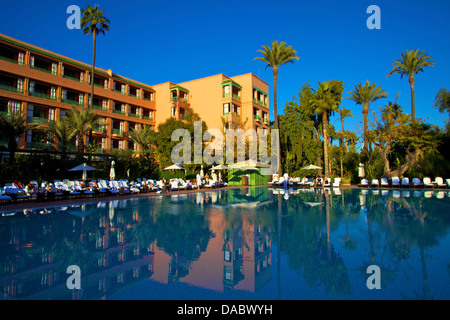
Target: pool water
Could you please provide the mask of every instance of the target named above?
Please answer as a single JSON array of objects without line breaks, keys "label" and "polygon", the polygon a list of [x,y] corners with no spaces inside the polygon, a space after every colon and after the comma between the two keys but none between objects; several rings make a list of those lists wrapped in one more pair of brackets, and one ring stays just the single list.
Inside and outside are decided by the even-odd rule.
[{"label": "pool water", "polygon": [[[334,299],[450,299],[450,195],[446,191],[331,189],[291,189],[250,187],[164,196],[144,197],[14,212],[2,212],[0,219],[0,299],[121,299],[180,300],[215,299],[219,300]],[[77,274],[67,273],[68,266],[78,266],[81,273],[79,280],[80,288],[69,285]],[[377,268],[374,272],[369,266]]]}]

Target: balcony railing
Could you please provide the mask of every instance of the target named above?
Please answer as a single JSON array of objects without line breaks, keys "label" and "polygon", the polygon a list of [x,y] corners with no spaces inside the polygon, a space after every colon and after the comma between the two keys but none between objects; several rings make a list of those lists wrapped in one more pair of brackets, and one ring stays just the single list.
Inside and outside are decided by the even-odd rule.
[{"label": "balcony railing", "polygon": [[101,111],[107,112],[107,108],[102,107],[102,106],[95,105],[94,104],[93,109]]},{"label": "balcony railing", "polygon": [[178,98],[176,97],[171,97],[171,101],[174,101],[172,102],[177,101]]},{"label": "balcony railing", "polygon": [[48,150],[52,148],[52,144],[43,142],[27,142],[26,147],[28,149],[35,149]]},{"label": "balcony railing", "polygon": [[147,101],[154,102],[154,100],[152,99],[143,97],[142,99]]},{"label": "balcony railing", "polygon": [[121,115],[125,115],[125,112],[120,110],[115,110],[114,108],[113,113]]},{"label": "balcony railing", "polygon": [[5,91],[16,93],[24,94],[23,93],[23,89],[19,89],[13,86],[5,85],[1,85],[0,83],[0,90]]},{"label": "balcony railing", "polygon": [[145,116],[143,116],[142,119],[152,121],[155,119],[153,117]]},{"label": "balcony railing", "polygon": [[76,106],[84,106],[84,103],[81,103],[78,101],[70,99],[62,99],[62,102],[68,104]]},{"label": "balcony railing", "polygon": [[52,72],[53,71],[48,69],[35,66],[33,66],[30,68],[37,70],[50,74],[56,75],[56,73]]},{"label": "balcony railing", "polygon": [[18,64],[18,60],[16,59],[12,59],[7,57],[1,56],[0,55],[0,60],[2,60],[17,64]]},{"label": "balcony railing", "polygon": [[241,97],[235,94],[233,94],[233,98],[239,100],[241,100]]},{"label": "balcony railing", "polygon": [[46,118],[36,117],[27,117],[27,123],[37,124],[41,124],[46,125],[48,124],[50,120]]},{"label": "balcony railing", "polygon": [[254,119],[256,120],[260,120],[260,116],[258,115],[254,115]]},{"label": "balcony railing", "polygon": [[134,113],[130,113],[129,116],[134,118],[138,118],[139,120],[140,116],[139,115]]},{"label": "balcony railing", "polygon": [[267,118],[263,118],[263,123],[268,123],[269,121]]},{"label": "balcony railing", "polygon": [[32,91],[30,91],[29,94],[31,96],[36,97],[53,101],[55,101],[57,100],[56,96],[52,96],[44,93]]},{"label": "balcony railing", "polygon": [[82,83],[84,83],[84,80],[80,78],[78,78],[71,76],[67,75],[63,75],[64,78],[76,81]]},{"label": "balcony railing", "polygon": [[123,135],[123,133],[124,133],[122,129],[112,129],[111,132],[112,134],[119,135]]}]

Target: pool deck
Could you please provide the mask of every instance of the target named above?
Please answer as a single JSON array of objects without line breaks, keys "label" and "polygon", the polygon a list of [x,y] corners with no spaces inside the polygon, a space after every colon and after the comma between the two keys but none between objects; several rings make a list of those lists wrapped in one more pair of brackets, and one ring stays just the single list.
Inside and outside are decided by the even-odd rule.
[{"label": "pool deck", "polygon": [[[38,201],[34,199],[28,200],[19,200],[15,202],[3,204],[0,204],[0,213],[27,209],[48,208],[53,207],[74,205],[78,204],[93,203],[116,200],[139,198],[147,198],[180,194],[221,190],[235,189],[253,187],[282,187],[280,186],[265,185],[245,186],[239,186],[228,186],[217,188],[208,188],[184,190],[172,191],[166,191],[163,193],[150,192],[121,195],[111,195],[96,197],[83,197],[63,199]],[[361,189],[382,189],[384,188],[376,187],[369,187],[357,185],[341,185],[340,189],[354,188]],[[384,189],[398,189],[403,190],[406,188],[397,188],[389,187]],[[420,190],[433,190],[432,188],[428,189],[420,188]],[[305,188],[301,186],[296,186],[292,188]],[[318,189],[323,187],[314,187]],[[443,191],[447,189],[439,189]]]}]

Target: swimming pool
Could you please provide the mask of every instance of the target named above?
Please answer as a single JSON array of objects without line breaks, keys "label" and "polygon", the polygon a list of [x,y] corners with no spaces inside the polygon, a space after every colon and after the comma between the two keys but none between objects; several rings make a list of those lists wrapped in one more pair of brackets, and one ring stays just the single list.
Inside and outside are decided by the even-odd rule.
[{"label": "swimming pool", "polygon": [[[329,299],[450,299],[450,195],[446,191],[334,189],[271,189],[263,186],[233,189],[97,202],[87,204],[3,213],[0,219],[0,286],[3,299],[136,299],[181,300],[212,299],[224,300]],[[81,272],[79,289],[67,285],[72,274],[67,272],[68,266],[77,266]],[[368,288],[379,282],[380,288]],[[369,265],[380,268],[373,272]]]}]

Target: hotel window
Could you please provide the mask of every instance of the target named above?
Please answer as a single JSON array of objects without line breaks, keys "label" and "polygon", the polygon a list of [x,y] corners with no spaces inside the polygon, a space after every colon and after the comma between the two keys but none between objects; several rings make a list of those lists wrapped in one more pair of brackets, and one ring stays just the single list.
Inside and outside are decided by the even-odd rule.
[{"label": "hotel window", "polygon": [[80,82],[83,83],[84,81],[84,73],[82,72],[80,72]]},{"label": "hotel window", "polygon": [[33,81],[29,81],[29,92],[34,92],[35,88],[35,82]]},{"label": "hotel window", "polygon": [[153,119],[153,111],[149,111],[149,118]]},{"label": "hotel window", "polygon": [[54,75],[58,74],[57,73],[57,63],[52,63],[51,69],[51,73]]},{"label": "hotel window", "polygon": [[48,111],[48,120],[55,120],[55,110],[52,108],[51,107]]},{"label": "hotel window", "polygon": [[20,52],[19,51],[18,58],[18,64],[20,65],[24,65],[24,53]]},{"label": "hotel window", "polygon": [[224,278],[227,280],[232,280],[232,271],[230,267],[226,266],[224,268]]},{"label": "hotel window", "polygon": [[223,97],[229,97],[230,95],[230,86],[228,85],[229,86],[225,86],[224,89],[224,93]]},{"label": "hotel window", "polygon": [[121,87],[121,93],[124,94],[125,94],[126,90],[125,91],[126,87],[125,84],[122,84]]},{"label": "hotel window", "polygon": [[[118,149],[123,149],[123,142],[121,139],[118,143]],[[121,243],[121,234],[119,231],[118,236],[118,242]]]},{"label": "hotel window", "polygon": [[50,90],[51,97],[52,99],[56,99],[56,92],[57,88],[55,87],[51,87],[51,92]]},{"label": "hotel window", "polygon": [[224,254],[224,261],[230,262],[231,260],[231,253],[229,249],[227,249],[229,248],[225,249]]},{"label": "hotel window", "polygon": [[171,111],[171,115],[174,116],[176,115],[176,108],[174,107],[172,107]]},{"label": "hotel window", "polygon": [[61,95],[61,99],[64,100],[68,99],[67,98],[67,91],[66,89],[62,89]]},{"label": "hotel window", "polygon": [[108,101],[106,100],[102,100],[102,110],[107,110],[107,105]]},{"label": "hotel window", "polygon": [[79,94],[79,103],[80,105],[84,105],[84,94]]},{"label": "hotel window", "polygon": [[104,88],[107,89],[108,89],[108,79],[105,79],[104,82]]},{"label": "hotel window", "polygon": [[23,79],[18,79],[17,82],[17,89],[18,91],[23,92]]},{"label": "hotel window", "polygon": [[30,56],[30,67],[32,67],[33,69],[35,62],[35,57],[34,56]]},{"label": "hotel window", "polygon": [[223,109],[224,107],[223,114],[225,115],[229,114],[230,110],[229,109],[229,105],[227,102],[225,105],[224,103]]},{"label": "hotel window", "polygon": [[236,106],[236,112],[239,116],[240,112],[240,106]]},{"label": "hotel window", "polygon": [[20,112],[21,108],[21,103],[16,101],[8,101],[8,107],[12,109],[10,110],[14,113],[15,112]]}]

